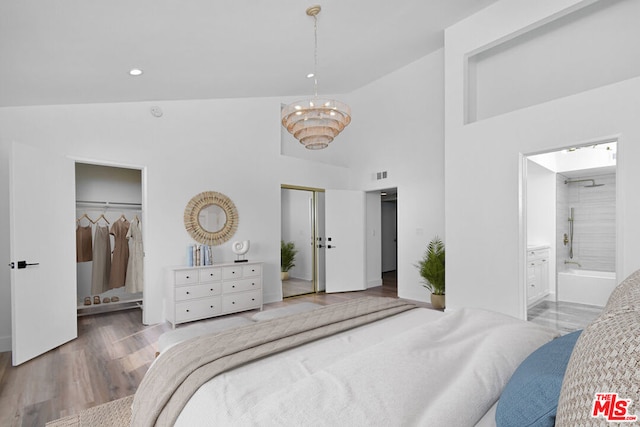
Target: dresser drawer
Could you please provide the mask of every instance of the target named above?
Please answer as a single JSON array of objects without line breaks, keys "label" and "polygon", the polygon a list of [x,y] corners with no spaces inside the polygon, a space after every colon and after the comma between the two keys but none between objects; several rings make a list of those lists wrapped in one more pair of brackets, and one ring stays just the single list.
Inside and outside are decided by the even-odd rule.
[{"label": "dresser drawer", "polygon": [[199,279],[200,283],[204,283],[221,280],[222,276],[222,268],[206,268],[199,271]]},{"label": "dresser drawer", "polygon": [[176,322],[181,322],[214,316],[218,315],[222,313],[221,301],[221,297],[213,297],[204,299],[186,301],[184,302],[176,303],[175,308],[175,312]]},{"label": "dresser drawer", "polygon": [[260,265],[246,265],[248,266],[243,266],[242,273],[243,278],[252,277],[260,276],[262,273],[262,266]]},{"label": "dresser drawer", "polygon": [[242,277],[242,267],[240,266],[234,266],[232,267],[224,267],[223,270],[223,280],[238,278]]},{"label": "dresser drawer", "polygon": [[245,279],[223,282],[223,293],[231,293],[247,291],[257,289],[261,289],[261,278],[255,278],[253,279]]},{"label": "dresser drawer", "polygon": [[182,270],[178,271],[175,271],[175,285],[181,285],[194,284],[198,282],[198,271],[194,270]]},{"label": "dresser drawer", "polygon": [[182,301],[190,299],[193,299],[218,295],[221,293],[221,283],[212,283],[210,284],[195,285],[185,286],[180,286],[175,288],[175,301]]},{"label": "dresser drawer", "polygon": [[538,249],[534,250],[528,250],[527,253],[527,258],[528,262],[540,259],[544,259],[546,261],[549,257],[549,250],[547,249]]},{"label": "dresser drawer", "polygon": [[249,292],[246,292],[223,296],[223,312],[228,313],[240,311],[248,309],[260,307],[262,304],[262,290],[261,289]]}]

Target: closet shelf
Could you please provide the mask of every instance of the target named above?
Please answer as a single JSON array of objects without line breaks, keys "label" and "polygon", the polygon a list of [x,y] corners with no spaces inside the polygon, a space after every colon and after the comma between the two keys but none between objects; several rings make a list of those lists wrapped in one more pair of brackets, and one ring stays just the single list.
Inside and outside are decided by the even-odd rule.
[{"label": "closet shelf", "polygon": [[112,208],[132,208],[141,209],[143,204],[139,203],[119,202],[99,201],[90,201],[76,200],[76,207],[89,207]]},{"label": "closet shelf", "polygon": [[92,304],[90,305],[84,305],[84,300],[78,300],[77,307],[77,317],[88,315],[98,314],[137,308],[143,309],[143,302],[142,293],[128,294],[119,292],[115,293],[109,291],[100,295],[101,301],[106,296],[117,296],[121,299],[116,302],[93,304],[93,296],[91,296]]}]

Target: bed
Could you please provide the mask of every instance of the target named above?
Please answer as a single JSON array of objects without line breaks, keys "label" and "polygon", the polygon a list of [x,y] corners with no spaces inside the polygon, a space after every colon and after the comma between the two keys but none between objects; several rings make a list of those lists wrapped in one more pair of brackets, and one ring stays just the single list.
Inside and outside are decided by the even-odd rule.
[{"label": "bed", "polygon": [[[640,368],[640,273],[634,274],[616,288],[600,317],[584,330],[560,337],[552,330],[497,313],[474,309],[461,309],[446,313],[417,307],[400,299],[368,297],[260,321],[190,338],[165,349],[149,369],[135,395],[82,412],[70,423],[56,425],[170,426],[254,425],[373,426],[417,425],[432,426],[590,426],[609,425],[604,408],[595,417],[591,415],[595,393],[617,393],[620,398],[639,402]],[[632,420],[638,408],[631,403],[625,416]],[[593,363],[601,364],[595,374]]]},{"label": "bed", "polygon": [[150,369],[140,386],[133,403],[132,426],[166,425],[189,426],[231,425],[454,425],[492,425],[494,406],[502,390],[516,368],[534,350],[558,335],[555,331],[488,311],[465,309],[447,313],[417,307],[403,300],[369,297],[332,305],[311,311],[260,322],[215,334],[190,339],[163,352]]}]

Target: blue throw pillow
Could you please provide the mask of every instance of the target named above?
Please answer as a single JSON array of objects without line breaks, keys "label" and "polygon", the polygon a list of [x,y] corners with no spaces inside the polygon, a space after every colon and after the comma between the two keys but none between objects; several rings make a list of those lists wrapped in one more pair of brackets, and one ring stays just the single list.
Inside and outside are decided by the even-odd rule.
[{"label": "blue throw pillow", "polygon": [[579,330],[553,340],[539,348],[524,360],[514,373],[502,393],[496,409],[496,423],[498,427],[554,427],[557,407],[563,379],[572,352],[579,335],[583,331]]}]

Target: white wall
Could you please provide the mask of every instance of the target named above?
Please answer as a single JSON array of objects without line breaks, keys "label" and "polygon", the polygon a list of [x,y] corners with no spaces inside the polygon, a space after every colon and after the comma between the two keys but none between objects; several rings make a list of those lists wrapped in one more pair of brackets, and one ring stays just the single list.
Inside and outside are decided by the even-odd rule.
[{"label": "white wall", "polygon": [[[0,259],[7,264],[10,262],[10,249],[8,237],[10,232],[9,223],[9,167],[9,161],[8,157],[9,149],[8,144],[4,143],[0,140],[0,200],[3,200],[0,204]],[[11,277],[11,270],[3,266],[0,270],[0,352],[9,351],[12,345],[11,338],[11,287],[10,283]]]},{"label": "white wall", "polygon": [[527,161],[526,189],[527,201],[527,217],[526,221],[527,229],[527,246],[549,246],[548,278],[550,285],[550,292],[555,296],[556,270],[556,263],[551,261],[556,259],[556,174],[552,171],[541,166],[532,161]]},{"label": "white wall", "polygon": [[445,191],[447,196],[445,204],[447,249],[447,304],[450,309],[468,306],[494,310],[521,317],[523,313],[524,256],[519,191],[521,155],[558,149],[571,145],[582,145],[590,141],[603,141],[619,135],[618,154],[618,251],[617,269],[620,280],[640,266],[640,199],[629,193],[640,179],[640,170],[634,166],[640,159],[640,123],[637,119],[640,114],[640,78],[635,78],[476,122],[464,126],[465,57],[469,53],[562,12],[566,8],[579,7],[590,2],[574,0],[504,0],[447,29],[445,36],[445,135]]},{"label": "white wall", "polygon": [[[186,101],[53,106],[0,108],[0,141],[16,141],[38,147],[52,147],[69,156],[126,165],[146,166],[147,170],[147,186],[145,264],[145,323],[163,322],[163,268],[186,263],[185,247],[192,242],[183,225],[183,209],[193,195],[209,190],[222,192],[232,199],[239,211],[239,227],[231,241],[251,239],[250,260],[264,260],[264,302],[281,300],[280,263],[280,185],[291,182],[321,188],[340,188],[348,179],[347,169],[310,161],[280,156],[280,99],[253,99]],[[0,298],[0,339],[11,334],[4,314],[10,312],[10,298]],[[232,261],[234,256],[228,243],[214,248],[214,258],[220,261]],[[161,118],[154,118],[149,111],[150,105],[159,105],[165,112]],[[7,296],[9,285],[8,276],[3,276],[0,285],[0,295]],[[6,221],[3,213],[0,241],[8,240]],[[6,206],[6,196],[1,205]]]},{"label": "white wall", "polygon": [[554,246],[555,234],[556,177],[555,173],[528,160],[527,168],[527,244],[536,246],[543,245]]},{"label": "white wall", "polygon": [[[367,191],[398,187],[398,220],[398,293],[399,297],[428,302],[429,294],[421,285],[421,280],[415,265],[421,257],[429,241],[437,234],[444,239],[444,191],[443,66],[443,51],[439,50],[384,77],[350,94],[348,100],[354,113],[350,131],[349,145],[350,153],[351,187]],[[375,171],[388,171],[388,178],[380,180],[373,179]]]},{"label": "white wall", "polygon": [[640,75],[640,56],[627,54],[631,51],[637,51],[640,38],[640,27],[637,22],[640,11],[640,3],[636,0],[609,0],[599,1],[538,28],[526,32],[522,35],[478,54],[470,62],[470,66],[475,72],[475,79],[470,80],[470,87],[475,87],[475,103],[470,104],[470,120],[474,120],[474,106],[477,119],[483,119],[524,107],[578,93]]}]

